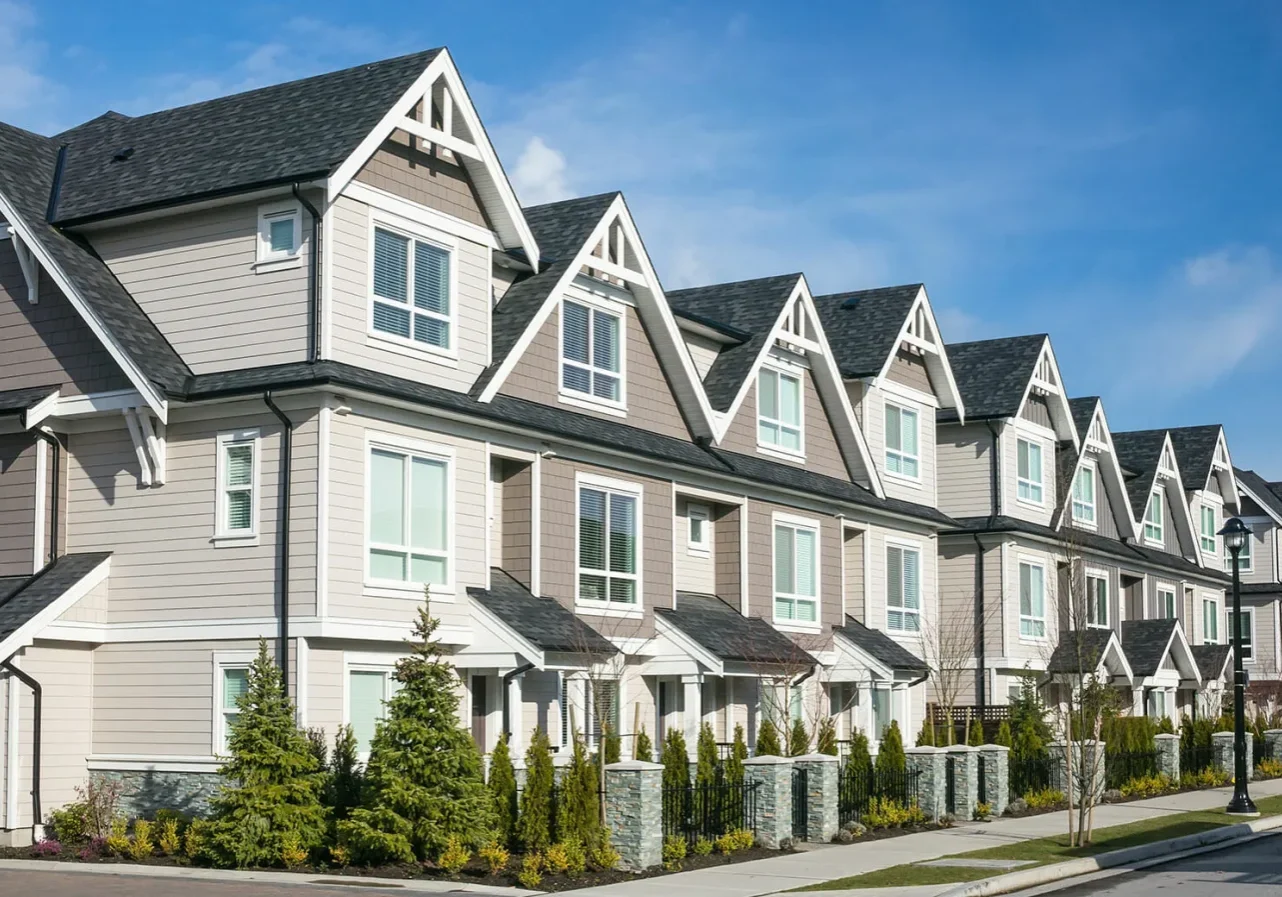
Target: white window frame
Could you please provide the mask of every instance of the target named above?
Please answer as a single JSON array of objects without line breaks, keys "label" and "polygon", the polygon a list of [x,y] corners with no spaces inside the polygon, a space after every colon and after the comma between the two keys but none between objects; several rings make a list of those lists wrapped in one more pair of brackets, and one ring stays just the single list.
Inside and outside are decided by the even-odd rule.
[{"label": "white window frame", "polygon": [[[1161,486],[1152,490],[1141,522],[1144,540],[1148,544],[1159,547],[1164,546],[1164,515],[1166,499],[1165,491]],[[1158,520],[1156,524],[1150,521],[1150,514],[1155,505],[1155,498],[1158,509]],[[1156,531],[1156,536],[1150,534],[1151,531]]]},{"label": "white window frame", "polygon": [[[921,543],[887,536],[885,540],[885,558],[886,570],[885,574],[886,590],[884,597],[886,612],[886,631],[914,635],[920,635],[922,631],[923,617],[923,610],[926,604],[924,583],[925,575],[925,558]],[[894,606],[896,610],[907,616],[916,616],[918,628],[892,627],[890,623],[890,597],[889,556],[891,547],[904,551],[911,551],[917,553],[918,573],[918,607],[914,609],[903,605]],[[901,587],[903,579],[901,569]]]},{"label": "white window frame", "polygon": [[[1112,598],[1110,583],[1110,578],[1107,572],[1101,569],[1087,568],[1084,574],[1086,584],[1087,600],[1086,624],[1088,628],[1097,628],[1106,629],[1110,628],[1110,605]],[[1091,586],[1092,581],[1102,582],[1104,586],[1104,616],[1103,620],[1091,618],[1095,610],[1096,593]]]},{"label": "white window frame", "polygon": [[[300,267],[302,262],[302,208],[297,202],[287,202],[259,206],[258,211],[257,226],[256,259],[253,269],[255,273],[263,273]],[[284,218],[291,218],[293,225],[293,250],[289,252],[273,252],[271,248],[270,227],[271,223]]]},{"label": "white window frame", "polygon": [[[1201,598],[1202,612],[1202,644],[1220,644],[1219,627],[1219,620],[1221,616],[1219,599],[1202,592]],[[1216,632],[1208,636],[1206,629],[1206,623],[1208,619],[1212,621],[1216,628]],[[1210,613],[1208,617],[1208,606]]]},{"label": "white window frame", "polygon": [[[1098,465],[1093,461],[1087,461],[1080,466],[1071,484],[1070,493],[1071,512],[1073,522],[1091,529],[1098,528]],[[1090,501],[1081,500],[1077,498],[1077,484],[1084,473],[1089,473],[1092,488]],[[1079,514],[1079,504],[1084,511],[1089,510],[1089,518],[1084,513]]]},{"label": "white window frame", "polygon": [[[1160,619],[1178,619],[1178,593],[1172,586],[1154,583],[1154,595],[1155,611]],[[1170,595],[1170,607],[1171,613],[1169,617],[1165,613],[1164,599],[1166,595]]]},{"label": "white window frame", "polygon": [[[1045,504],[1045,446],[1043,442],[1025,435],[1016,434],[1016,462],[1015,467],[1017,487],[1016,494],[1017,501],[1042,508]],[[1019,457],[1021,445],[1027,445],[1029,449],[1029,477],[1019,475]],[[1036,448],[1038,457],[1037,480],[1032,479],[1033,468],[1031,457],[1031,448]],[[1026,488],[1028,493],[1027,498],[1022,492]],[[1037,497],[1033,497],[1035,489]]]},{"label": "white window frame", "polygon": [[[822,566],[822,531],[821,520],[777,512],[772,515],[770,547],[771,555],[771,600],[772,619],[776,628],[786,631],[815,632],[822,627],[822,608],[821,604],[822,588],[821,580]],[[809,596],[792,593],[777,592],[776,546],[777,532],[780,527],[796,530],[808,530],[814,532],[814,596]],[[794,601],[794,605],[805,602],[813,603],[815,612],[813,621],[788,618],[779,617],[777,611],[779,599]],[[794,565],[797,560],[794,550]],[[797,576],[794,568],[794,582]]]},{"label": "white window frame", "polygon": [[[372,489],[372,452],[379,450],[446,464],[446,554],[447,582],[430,585],[432,600],[453,601],[457,580],[457,523],[455,518],[457,470],[455,450],[449,446],[408,438],[392,433],[367,431],[364,445],[363,570],[364,593],[368,596],[409,598],[421,602],[425,583],[379,579],[371,574],[370,553],[373,548],[413,551],[409,546],[392,546],[373,542],[371,536]],[[407,540],[410,532],[409,525],[410,504],[407,499],[404,509]]]},{"label": "white window frame", "polygon": [[[921,451],[921,409],[899,400],[892,401],[888,399],[884,403],[882,415],[883,423],[884,458],[885,476],[917,484],[922,482],[921,470],[922,466]],[[900,449],[891,449],[890,444],[890,431],[888,418],[891,408],[899,414],[902,438],[902,423],[904,414],[913,415],[917,451],[914,455]],[[891,455],[899,457],[901,469],[905,461],[909,461],[915,466],[916,474],[910,474],[891,470]]]},{"label": "white window frame", "polygon": [[[445,364],[452,367],[458,364],[459,324],[459,289],[458,284],[459,240],[451,235],[372,208],[368,226],[367,250],[368,254],[366,296],[367,337],[382,342],[398,353]],[[374,309],[376,300],[392,306],[398,304],[392,300],[376,299],[374,292],[375,264],[375,230],[384,230],[411,241],[406,271],[408,304],[411,317],[410,337],[404,337],[375,328]],[[449,253],[449,315],[443,316],[416,309],[413,298],[414,241],[430,244]],[[450,346],[440,347],[412,339],[414,314],[449,320]]]},{"label": "white window frame", "polygon": [[[581,472],[576,474],[574,497],[574,591],[576,609],[583,614],[629,618],[640,618],[644,612],[644,546],[645,514],[644,488],[641,484]],[[616,493],[636,499],[635,572],[631,575],[580,567],[580,545],[581,531],[579,513],[581,492],[584,488],[611,493]],[[580,582],[582,574],[603,575],[609,578],[633,579],[635,602],[631,604],[584,599],[581,595]],[[606,562],[608,567],[608,510],[605,543]]]},{"label": "white window frame", "polygon": [[233,652],[213,652],[212,657],[212,684],[211,755],[216,756],[227,756],[227,726],[226,717],[235,711],[225,708],[224,671],[242,669],[247,670],[256,658],[256,652],[248,651],[235,651]]},{"label": "white window frame", "polygon": [[[1158,720],[1169,717],[1173,701],[1173,695],[1172,690],[1164,688],[1154,688],[1149,691],[1149,699],[1148,716],[1153,719]],[[1155,705],[1159,702],[1155,699],[1160,695],[1162,707],[1159,713]]]},{"label": "white window frame", "polygon": [[[261,496],[261,469],[262,441],[260,429],[255,428],[221,432],[216,437],[215,488],[215,529],[213,539],[214,546],[245,545],[257,544],[260,536]],[[251,494],[251,527],[246,530],[233,530],[228,528],[228,509],[226,480],[227,472],[226,452],[230,446],[247,443],[251,445],[252,454],[251,481],[248,488]]]},{"label": "white window frame", "polygon": [[[804,368],[788,366],[782,363],[761,364],[757,372],[756,393],[756,417],[754,423],[755,437],[759,452],[764,454],[777,456],[790,460],[804,459],[806,450],[806,414],[805,410],[806,398],[805,392],[806,380]],[[794,425],[777,418],[768,418],[763,416],[761,402],[761,377],[768,372],[778,377],[788,377],[796,380],[798,384],[798,422],[795,426],[798,431],[798,450],[793,450],[778,444],[766,442],[761,439],[761,425],[763,421],[780,428],[785,427],[792,429]]]},{"label": "white window frame", "polygon": [[[384,699],[385,704],[399,690],[393,676],[399,656],[371,653],[344,652],[342,688],[343,692],[342,721],[343,725],[351,725],[351,681],[350,677],[352,672],[370,672],[384,674]],[[363,763],[368,763],[370,751],[360,751],[357,758]]]},{"label": "white window frame", "polygon": [[[704,503],[687,502],[686,507],[687,529],[687,548],[690,553],[702,556],[708,556],[711,551],[711,508]],[[702,536],[701,540],[696,541],[693,534],[695,520],[701,521],[700,531]]]},{"label": "white window frame", "polygon": [[[1045,642],[1049,636],[1046,609],[1047,601],[1047,588],[1046,565],[1044,561],[1028,558],[1019,558],[1016,565],[1017,580],[1016,585],[1017,600],[1022,599],[1022,567],[1039,570],[1041,574],[1041,598],[1042,606],[1040,616],[1032,611],[1032,597],[1030,593],[1030,612],[1025,614],[1019,605],[1019,636],[1022,641]],[[1026,633],[1024,625],[1027,621],[1030,625],[1040,623],[1042,628],[1042,634]]]},{"label": "white window frame", "polygon": [[[558,352],[557,361],[557,382],[558,398],[561,403],[625,416],[627,407],[628,316],[626,304],[595,295],[577,292],[563,296],[558,306],[557,335]],[[592,348],[595,337],[592,322],[594,314],[606,314],[616,319],[618,327],[619,355],[619,368],[617,372],[596,367],[592,360]],[[565,353],[565,303],[572,303],[587,308],[589,312],[589,333],[588,364],[576,361],[567,361]],[[619,382],[619,398],[614,400],[567,388],[564,381],[564,369],[567,363],[574,367],[589,371],[589,378],[596,371],[617,378]]]},{"label": "white window frame", "polygon": [[[1252,543],[1254,532],[1253,528],[1247,523],[1248,533],[1243,543],[1242,550],[1238,556],[1238,573],[1254,573],[1254,549]],[[1231,573],[1233,569],[1233,557],[1227,546],[1224,544],[1224,571]]]},{"label": "white window frame", "polygon": [[[1219,554],[1218,524],[1220,519],[1219,508],[1214,504],[1204,501],[1199,507],[1199,544],[1203,553],[1214,556]],[[1209,511],[1210,515],[1211,527],[1209,535],[1211,544],[1209,549],[1206,544],[1207,534],[1205,530],[1206,516]]]},{"label": "white window frame", "polygon": [[[1246,647],[1247,651],[1243,651],[1242,664],[1247,665],[1254,665],[1257,661],[1257,656],[1255,650],[1256,646],[1255,607],[1243,605],[1240,613],[1248,618],[1248,633],[1249,643]],[[1231,645],[1236,649],[1237,643],[1237,630],[1230,626],[1228,630]],[[1232,608],[1226,608],[1226,617],[1231,620],[1234,615]]]}]

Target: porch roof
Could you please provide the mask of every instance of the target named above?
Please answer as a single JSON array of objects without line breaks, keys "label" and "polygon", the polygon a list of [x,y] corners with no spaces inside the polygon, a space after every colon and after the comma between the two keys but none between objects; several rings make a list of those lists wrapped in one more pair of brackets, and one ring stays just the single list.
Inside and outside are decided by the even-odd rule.
[{"label": "porch roof", "polygon": [[714,594],[678,591],[675,608],[655,607],[657,617],[669,623],[721,661],[776,665],[800,664],[811,665],[817,662],[809,653],[760,617],[745,617],[734,607]]},{"label": "porch roof", "polygon": [[543,651],[613,655],[619,651],[611,642],[554,599],[538,597],[503,569],[491,567],[491,585],[489,589],[472,587],[467,590],[470,597],[518,635]]},{"label": "porch roof", "polygon": [[925,672],[929,669],[926,663],[880,630],[871,629],[852,617],[847,617],[845,625],[833,628],[835,633],[847,639],[888,668],[896,671]]}]

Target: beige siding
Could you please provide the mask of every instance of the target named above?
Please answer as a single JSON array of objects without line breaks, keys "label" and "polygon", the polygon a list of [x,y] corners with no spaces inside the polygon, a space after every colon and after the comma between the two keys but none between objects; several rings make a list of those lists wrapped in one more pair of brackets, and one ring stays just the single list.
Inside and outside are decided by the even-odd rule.
[{"label": "beige siding", "polygon": [[[689,434],[649,336],[635,309],[628,307],[624,325],[627,350],[625,381],[626,403],[626,422],[632,426],[681,439],[689,439]],[[552,311],[499,390],[503,394],[548,405],[560,404],[560,307]],[[618,415],[574,405],[570,410],[609,420],[619,420]]]},{"label": "beige siding", "polygon": [[824,627],[841,622],[842,593],[843,583],[841,564],[843,545],[839,521],[832,517],[752,499],[748,504],[748,558],[745,565],[748,582],[749,614],[770,621],[774,619],[774,520],[777,513],[815,521],[819,524],[819,624]]},{"label": "beige siding", "polygon": [[1265,582],[1276,581],[1274,549],[1273,527],[1270,522],[1254,522],[1249,524],[1252,530],[1250,549],[1252,553],[1252,563],[1251,570],[1241,572],[1242,582]]},{"label": "beige siding", "polygon": [[[1028,664],[1031,669],[1043,669],[1056,641],[1057,626],[1060,613],[1060,583],[1054,556],[1038,544],[1013,541],[1007,543],[1004,576],[1001,585],[1005,598],[1002,604],[1006,647],[1003,655],[1012,661],[1015,668]],[[1020,563],[1024,561],[1041,564],[1045,570],[1046,612],[1047,638],[1042,640],[1020,636]]]},{"label": "beige siding", "polygon": [[885,631],[919,657],[925,657],[920,636],[891,632],[887,624],[888,582],[887,578],[888,550],[891,544],[917,549],[920,553],[920,609],[922,630],[927,631],[934,625],[938,614],[938,540],[932,535],[902,531],[873,525],[869,528],[870,550],[870,561],[867,573],[871,584],[872,617],[864,623],[873,628]]},{"label": "beige siding", "polygon": [[[20,653],[20,667],[40,682],[42,689],[42,757],[41,790],[42,810],[46,813],[76,799],[75,787],[84,785],[87,778],[87,758],[91,752],[92,720],[95,714],[93,685],[94,655],[89,646],[38,642]],[[34,746],[32,726],[34,718],[33,696],[29,688],[19,683],[19,700],[19,825],[31,825],[31,806],[28,798]]]},{"label": "beige siding", "polygon": [[490,228],[479,197],[465,169],[455,162],[444,158],[436,147],[430,154],[421,150],[423,143],[398,130],[389,137],[355,176],[358,181],[479,226]]},{"label": "beige siding", "polygon": [[719,354],[722,345],[707,337],[688,332],[683,332],[683,337],[692,359],[697,373],[700,379],[704,378]]},{"label": "beige siding", "polygon": [[517,278],[518,272],[510,268],[506,268],[495,264],[492,268],[492,301],[495,305],[501,300]]},{"label": "beige siding", "polygon": [[0,435],[0,576],[28,575],[35,570],[35,508],[37,447],[28,433]]},{"label": "beige siding", "polygon": [[923,356],[910,353],[903,349],[899,349],[896,354],[887,373],[887,378],[908,386],[928,395],[935,395],[936,392],[930,378]]},{"label": "beige siding", "polygon": [[533,468],[531,464],[507,460],[503,462],[505,479],[502,485],[501,525],[502,539],[500,558],[502,568],[527,587],[531,586],[532,562],[532,550]]},{"label": "beige siding", "polygon": [[[805,468],[817,473],[845,480],[850,477],[824,406],[809,371],[805,371],[803,381],[803,414],[805,459],[793,460],[784,455],[770,454],[771,460]],[[755,380],[751,385],[720,445],[729,451],[752,455],[759,452],[757,437],[757,388]]]},{"label": "beige siding", "polygon": [[[715,593],[716,581],[714,557],[716,536],[714,520],[708,520],[705,524],[705,530],[708,534],[710,543],[705,551],[692,550],[688,544],[689,525],[688,508],[690,502],[678,497],[676,504],[673,538],[674,542],[674,582],[676,590],[709,593]],[[699,503],[715,514],[715,506],[710,506],[706,503]],[[728,596],[733,603],[738,596]]]},{"label": "beige siding", "polygon": [[1273,600],[1250,606],[1254,612],[1253,658],[1248,667],[1252,676],[1261,679],[1279,679],[1281,659],[1278,655],[1277,613],[1278,609],[1278,602]]},{"label": "beige siding", "polygon": [[1030,393],[1021,409],[1019,416],[1024,419],[1050,429],[1054,428],[1047,397],[1038,395],[1034,395]]},{"label": "beige siding", "polygon": [[560,677],[558,673],[545,671],[529,671],[522,678],[522,704],[521,709],[522,721],[521,743],[528,745],[530,735],[536,728],[544,731],[552,741],[553,745],[559,744],[560,732],[559,700],[560,696]]},{"label": "beige siding", "polygon": [[373,221],[370,206],[342,195],[331,206],[333,218],[328,319],[331,332],[332,358],[383,373],[465,392],[488,363],[491,301],[490,274],[492,270],[489,247],[463,238],[456,238],[459,248],[454,260],[458,291],[457,360],[436,358],[421,350],[372,335],[369,321],[371,308],[369,260]]},{"label": "beige siding", "polygon": [[259,207],[292,201],[279,199],[263,203],[245,203],[171,216],[111,229],[93,237],[95,249],[196,374],[306,360],[309,324],[308,294],[311,222],[305,210],[301,212],[299,267],[256,271]]},{"label": "beige siding", "polygon": [[993,441],[991,432],[981,424],[962,426],[953,424],[941,426],[937,432],[936,453],[938,464],[938,496],[940,509],[956,517],[984,516],[993,512],[992,449]]},{"label": "beige siding", "polygon": [[863,623],[866,616],[866,599],[865,592],[866,570],[865,553],[868,536],[866,531],[846,528],[844,532],[843,541],[844,563],[844,606],[847,614]]},{"label": "beige siding", "polygon": [[[219,418],[174,415],[166,431],[167,481],[162,486],[139,487],[136,455],[122,420],[109,429],[73,433],[69,475],[68,551],[112,551],[110,622],[116,623],[198,619],[269,618],[276,614],[276,545],[281,428],[275,417],[256,403],[221,407]],[[261,436],[259,537],[254,544],[215,544],[217,434],[257,427]],[[287,409],[295,424],[292,488],[290,601],[293,615],[313,614],[315,582],[317,417],[304,409]]]},{"label": "beige siding", "polygon": [[[880,474],[887,496],[929,506],[936,505],[936,411],[932,406],[906,400],[879,389],[871,389],[865,399],[866,417],[862,424],[869,451]],[[885,419],[887,402],[917,412],[919,424],[919,479],[915,481],[887,473]]]},{"label": "beige siding", "polygon": [[344,693],[343,673],[344,669],[342,643],[326,640],[312,639],[308,644],[307,726],[324,729],[331,744],[338,729],[343,723]]},{"label": "beige siding", "polygon": [[740,606],[743,574],[742,539],[743,512],[740,506],[723,506],[718,509],[714,526],[715,570],[715,593],[736,607]]},{"label": "beige siding", "polygon": [[92,589],[58,617],[56,623],[81,623],[101,625],[109,622],[108,614],[110,591],[110,577]]},{"label": "beige siding", "polygon": [[[1043,525],[1049,525],[1057,501],[1056,470],[1057,472],[1056,447],[1054,440],[1019,430],[1014,425],[1009,425],[1001,432],[1003,490],[1002,513]],[[1040,505],[1020,500],[1018,496],[1018,441],[1021,437],[1042,447],[1043,500]]]}]

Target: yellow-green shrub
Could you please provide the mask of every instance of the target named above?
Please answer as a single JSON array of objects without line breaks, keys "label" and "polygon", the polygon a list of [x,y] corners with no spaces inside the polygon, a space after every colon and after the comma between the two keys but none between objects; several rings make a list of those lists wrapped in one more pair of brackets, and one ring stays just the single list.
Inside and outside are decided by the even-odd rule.
[{"label": "yellow-green shrub", "polygon": [[664,839],[662,851],[662,857],[664,868],[670,871],[679,871],[687,853],[687,844],[685,838],[678,836],[671,836]]},{"label": "yellow-green shrub", "polygon": [[1209,767],[1195,773],[1186,773],[1181,775],[1180,782],[1181,787],[1191,789],[1201,789],[1219,787],[1228,784],[1231,779],[1228,773],[1213,767]]},{"label": "yellow-green shrub", "polygon": [[307,849],[302,846],[301,841],[297,835],[292,833],[285,833],[281,839],[281,851],[280,862],[288,869],[294,869],[299,868],[305,864],[309,855]]},{"label": "yellow-green shrub", "polygon": [[974,819],[981,821],[986,821],[992,816],[992,804],[981,801],[976,804],[974,811]]},{"label": "yellow-green shrub", "polygon": [[478,856],[485,863],[490,874],[497,874],[506,868],[510,860],[510,852],[496,841],[491,841],[478,850]]},{"label": "yellow-green shrub", "polygon": [[1141,798],[1154,796],[1168,792],[1173,789],[1173,783],[1169,776],[1164,774],[1143,776],[1133,778],[1122,784],[1120,790],[1124,798]]},{"label": "yellow-green shrub", "polygon": [[175,856],[181,848],[181,841],[179,835],[179,823],[177,819],[169,818],[159,823],[159,831],[157,842],[160,849],[165,856]]},{"label": "yellow-green shrub", "polygon": [[351,861],[351,852],[345,845],[334,845],[329,848],[331,860],[336,867],[343,868],[349,865]]},{"label": "yellow-green shrub", "polygon": [[723,855],[729,855],[735,852],[750,849],[755,843],[755,835],[750,830],[742,829],[735,829],[717,838],[714,843],[715,849]]},{"label": "yellow-green shrub", "polygon": [[145,820],[136,820],[134,827],[134,836],[127,849],[129,856],[136,861],[141,861],[151,857],[155,848],[152,830],[152,823]]},{"label": "yellow-green shrub", "polygon": [[525,855],[521,869],[517,876],[518,882],[522,887],[531,890],[537,890],[542,882],[542,873],[545,863],[545,858],[537,852],[532,852]]},{"label": "yellow-green shrub", "polygon": [[543,857],[543,863],[548,872],[564,874],[568,871],[570,863],[570,857],[564,843],[558,843],[550,846],[546,851]]},{"label": "yellow-green shrub", "polygon": [[592,865],[596,868],[602,870],[610,870],[616,868],[621,860],[620,854],[610,843],[608,831],[590,851],[589,858]]},{"label": "yellow-green shrub", "polygon": [[452,874],[460,872],[471,858],[471,852],[458,837],[450,837],[447,842],[445,850],[439,855],[437,863],[443,869]]},{"label": "yellow-green shrub", "polygon": [[1030,810],[1040,810],[1054,808],[1064,803],[1066,799],[1063,792],[1048,787],[1043,789],[1026,793],[1023,798]]},{"label": "yellow-green shrub", "polygon": [[566,870],[570,875],[578,875],[585,871],[587,864],[587,853],[581,840],[577,838],[566,838],[562,843],[567,861]]},{"label": "yellow-green shrub", "polygon": [[706,856],[711,854],[713,850],[713,842],[706,838],[700,837],[695,843],[693,847],[693,854],[697,856]]},{"label": "yellow-green shrub", "polygon": [[926,819],[924,811],[917,805],[906,806],[892,799],[875,797],[870,800],[868,809],[862,814],[862,822],[869,828],[889,828],[923,824]]},{"label": "yellow-green shrub", "polygon": [[1282,776],[1282,761],[1271,759],[1263,759],[1256,767],[1255,772],[1257,778],[1265,779],[1270,778],[1276,778]]}]

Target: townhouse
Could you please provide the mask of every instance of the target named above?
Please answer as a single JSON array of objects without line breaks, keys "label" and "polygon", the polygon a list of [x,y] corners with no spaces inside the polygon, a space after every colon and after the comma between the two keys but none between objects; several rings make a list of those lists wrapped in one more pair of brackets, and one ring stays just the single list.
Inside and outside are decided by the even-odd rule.
[{"label": "townhouse", "polygon": [[[1239,556],[1242,614],[1239,623],[1243,649],[1243,663],[1250,681],[1248,691],[1260,705],[1276,708],[1279,702],[1279,682],[1282,678],[1282,624],[1279,615],[1279,603],[1282,599],[1282,518],[1282,483],[1269,482],[1252,470],[1235,469],[1241,507],[1241,518],[1253,531]],[[1228,638],[1233,631],[1231,619],[1224,637]],[[1226,570],[1231,559],[1225,557]]]}]

